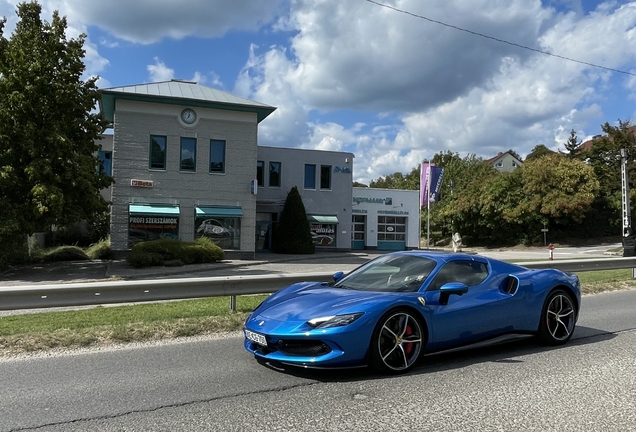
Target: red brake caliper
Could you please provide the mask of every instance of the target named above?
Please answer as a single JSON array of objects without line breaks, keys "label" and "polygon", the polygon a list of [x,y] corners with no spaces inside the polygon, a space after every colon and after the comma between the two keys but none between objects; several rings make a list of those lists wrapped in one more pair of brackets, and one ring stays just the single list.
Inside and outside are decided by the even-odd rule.
[{"label": "red brake caliper", "polygon": [[[413,348],[413,343],[411,342],[406,342],[405,345],[405,350],[407,354],[410,354],[412,352]],[[409,336],[413,334],[412,328],[411,327],[407,325],[404,336]]]}]

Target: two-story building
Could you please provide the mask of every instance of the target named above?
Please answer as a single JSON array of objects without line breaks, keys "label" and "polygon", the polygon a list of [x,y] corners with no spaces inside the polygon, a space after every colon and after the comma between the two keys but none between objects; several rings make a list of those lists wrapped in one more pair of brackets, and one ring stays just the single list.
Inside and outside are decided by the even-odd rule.
[{"label": "two-story building", "polygon": [[110,187],[111,213],[111,246],[115,252],[129,249],[135,242],[163,237],[172,237],[191,242],[197,235],[210,235],[224,248],[240,256],[250,257],[254,254],[256,199],[252,186],[256,176],[258,124],[274,111],[275,107],[245,99],[191,82],[174,80],[166,82],[101,89],[100,109],[113,128],[111,161],[114,184]]},{"label": "two-story building", "polygon": [[305,205],[313,237],[318,248],[351,249],[351,221],[353,154],[347,153],[257,146],[258,124],[274,111],[275,107],[238,97],[229,93],[185,81],[173,81],[102,89],[100,107],[105,118],[112,123],[113,135],[105,135],[100,143],[102,167],[116,182],[102,194],[111,202],[111,247],[116,253],[126,251],[136,242],[170,236],[189,242],[200,236],[210,237],[226,251],[226,256],[252,258],[256,250],[271,249],[271,229],[283,207],[288,191],[296,185]]}]

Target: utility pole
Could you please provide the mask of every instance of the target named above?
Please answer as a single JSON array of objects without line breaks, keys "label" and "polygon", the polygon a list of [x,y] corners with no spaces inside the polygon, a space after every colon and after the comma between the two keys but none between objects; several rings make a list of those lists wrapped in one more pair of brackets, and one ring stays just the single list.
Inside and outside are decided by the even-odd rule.
[{"label": "utility pole", "polygon": [[628,168],[627,164],[629,155],[626,148],[622,148],[621,151],[621,178],[622,200],[623,241],[623,256],[626,257],[636,255],[636,241],[632,229],[630,203],[630,193],[628,173]]}]

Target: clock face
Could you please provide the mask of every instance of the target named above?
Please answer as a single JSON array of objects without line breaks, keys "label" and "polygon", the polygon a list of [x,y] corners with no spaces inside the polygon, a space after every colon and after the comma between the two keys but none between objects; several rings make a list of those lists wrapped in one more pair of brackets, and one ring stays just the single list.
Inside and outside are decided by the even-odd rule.
[{"label": "clock face", "polygon": [[181,114],[181,118],[184,123],[189,124],[193,124],[196,120],[197,116],[194,110],[187,108],[189,109],[184,109]]}]

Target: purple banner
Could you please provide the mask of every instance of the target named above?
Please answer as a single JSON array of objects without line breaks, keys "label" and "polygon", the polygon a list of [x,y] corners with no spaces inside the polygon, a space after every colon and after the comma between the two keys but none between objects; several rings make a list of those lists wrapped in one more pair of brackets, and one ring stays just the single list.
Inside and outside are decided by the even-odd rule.
[{"label": "purple banner", "polygon": [[[434,163],[423,163],[421,169],[420,201],[422,206],[439,201],[440,197],[441,188],[443,180],[444,168],[436,167]],[[429,184],[430,186],[430,192],[429,189]]]}]

